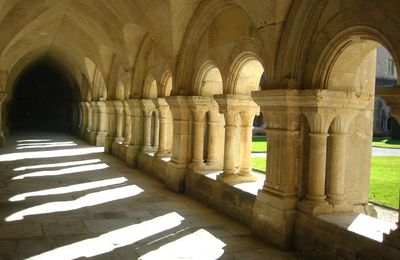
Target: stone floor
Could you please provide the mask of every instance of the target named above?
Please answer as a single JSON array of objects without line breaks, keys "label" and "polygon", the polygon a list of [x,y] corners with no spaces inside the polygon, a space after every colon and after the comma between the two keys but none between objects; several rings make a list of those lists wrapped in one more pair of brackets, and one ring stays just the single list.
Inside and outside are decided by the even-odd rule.
[{"label": "stone floor", "polygon": [[73,259],[85,257],[92,257],[96,259],[278,259],[298,259],[299,255],[289,252],[284,252],[255,238],[248,228],[183,195],[171,192],[159,182],[139,171],[130,168],[117,159],[102,152],[102,148],[89,146],[84,142],[62,134],[40,133],[25,133],[10,137],[6,146],[0,149],[0,259]]}]

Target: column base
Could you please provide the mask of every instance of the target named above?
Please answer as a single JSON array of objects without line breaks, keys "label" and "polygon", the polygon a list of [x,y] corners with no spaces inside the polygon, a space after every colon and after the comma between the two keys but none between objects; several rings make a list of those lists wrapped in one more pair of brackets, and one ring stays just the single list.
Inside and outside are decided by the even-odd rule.
[{"label": "column base", "polygon": [[297,203],[297,208],[301,211],[305,213],[312,214],[310,215],[325,214],[332,213],[333,211],[333,207],[326,200],[318,201],[314,201],[307,199],[304,200]]},{"label": "column base", "polygon": [[98,146],[105,146],[106,142],[107,134],[103,132],[99,132],[96,137],[96,141],[95,145]]},{"label": "column base", "polygon": [[188,167],[189,168],[195,171],[197,171],[204,170],[206,166],[207,165],[203,162],[191,162]]},{"label": "column base", "polygon": [[142,152],[149,153],[154,153],[154,148],[151,146],[142,146],[141,149]]},{"label": "column base", "polygon": [[294,244],[295,230],[296,209],[295,211],[297,197],[292,195],[279,195],[261,189],[258,193],[256,200],[253,207],[252,231],[282,249],[287,250],[293,249]]},{"label": "column base", "polygon": [[116,141],[114,142],[121,143],[121,145],[124,140],[124,138],[122,137],[117,137],[113,140]]},{"label": "column base", "polygon": [[156,152],[155,155],[157,158],[167,158],[171,157],[171,154],[166,151],[164,152]]},{"label": "column base", "polygon": [[253,182],[257,180],[257,176],[251,175],[252,174],[243,175],[233,174],[229,174],[222,172],[217,176],[217,180],[229,184],[236,184],[246,182]]}]

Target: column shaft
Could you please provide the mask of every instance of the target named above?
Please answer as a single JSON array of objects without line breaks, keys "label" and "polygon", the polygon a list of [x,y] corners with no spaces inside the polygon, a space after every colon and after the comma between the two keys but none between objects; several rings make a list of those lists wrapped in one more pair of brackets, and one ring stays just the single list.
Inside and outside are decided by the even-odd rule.
[{"label": "column shaft", "polygon": [[326,161],[327,139],[327,134],[321,133],[310,133],[310,151],[309,166],[308,187],[308,191],[306,197],[310,200],[316,202],[323,202],[325,198],[325,188],[326,166]]},{"label": "column shaft", "polygon": [[241,146],[242,152],[241,150],[240,167],[240,175],[247,175],[251,173],[251,152],[252,132],[252,126],[246,125],[245,126],[241,126]]},{"label": "column shaft", "polygon": [[236,132],[237,128],[236,125],[226,125],[225,128],[225,141],[224,150],[225,148],[224,157],[224,161],[223,174],[227,175],[231,175],[236,173],[235,170],[235,154],[236,150],[235,148],[236,136]]},{"label": "column shaft", "polygon": [[204,160],[203,156],[204,140],[204,122],[202,121],[194,121],[194,138],[193,149],[192,166],[198,166],[202,165]]},{"label": "column shaft", "polygon": [[346,150],[346,146],[347,136],[343,134],[330,134],[330,160],[329,171],[328,199],[331,203],[335,204],[339,204],[344,202],[344,196],[345,188],[344,190],[345,180],[345,170]]},{"label": "column shaft", "polygon": [[217,150],[218,150],[217,144],[218,134],[218,122],[215,122],[212,121],[208,122],[208,135],[207,154],[207,165],[214,165],[219,161],[218,158]]}]

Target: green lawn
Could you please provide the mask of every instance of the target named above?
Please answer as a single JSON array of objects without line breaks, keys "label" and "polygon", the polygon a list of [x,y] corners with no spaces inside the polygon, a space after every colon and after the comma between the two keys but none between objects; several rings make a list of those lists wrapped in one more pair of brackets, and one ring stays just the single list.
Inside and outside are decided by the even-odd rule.
[{"label": "green lawn", "polygon": [[[372,201],[395,208],[399,208],[399,199],[398,199],[400,187],[400,157],[390,156],[377,156],[372,158],[372,162],[371,181],[370,194],[369,199]],[[262,171],[266,171],[266,158],[252,158],[252,168]]]},{"label": "green lawn", "polygon": [[370,193],[369,200],[376,202],[396,208],[399,208],[399,202],[400,178],[400,157],[388,156],[377,156],[372,158],[371,185],[370,189]]},{"label": "green lawn", "polygon": [[381,138],[374,138],[373,143],[372,141],[372,146],[374,147],[391,148],[395,148],[400,149],[400,140],[389,139]]},{"label": "green lawn", "polygon": [[260,171],[264,171],[265,173],[266,169],[266,158],[258,158],[256,157],[251,159],[252,167],[252,168]]},{"label": "green lawn", "polygon": [[252,141],[252,151],[255,152],[266,152],[267,150],[267,146],[266,137],[264,136],[253,136]]}]

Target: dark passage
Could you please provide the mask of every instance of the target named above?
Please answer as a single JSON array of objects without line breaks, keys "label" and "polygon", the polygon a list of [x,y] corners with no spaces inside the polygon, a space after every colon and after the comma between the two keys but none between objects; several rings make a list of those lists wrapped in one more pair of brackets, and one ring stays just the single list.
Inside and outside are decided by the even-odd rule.
[{"label": "dark passage", "polygon": [[24,71],[16,82],[13,95],[9,107],[9,115],[8,119],[12,130],[46,130],[61,131],[68,129],[67,120],[67,104],[72,101],[71,82],[62,70],[58,65],[50,60],[40,60]]}]

